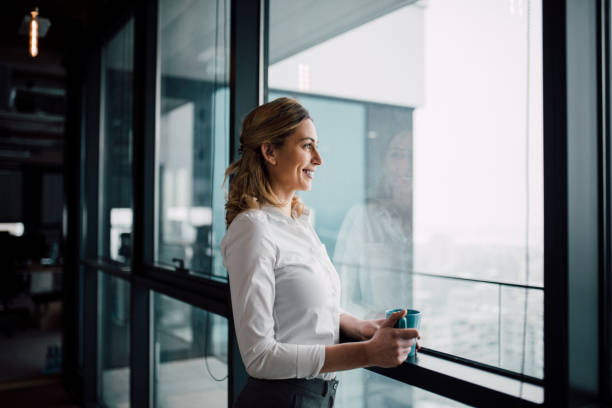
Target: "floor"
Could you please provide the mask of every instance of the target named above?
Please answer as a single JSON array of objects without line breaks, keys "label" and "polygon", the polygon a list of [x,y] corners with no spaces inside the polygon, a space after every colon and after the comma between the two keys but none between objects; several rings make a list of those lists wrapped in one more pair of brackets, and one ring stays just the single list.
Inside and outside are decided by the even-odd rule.
[{"label": "floor", "polygon": [[0,382],[20,380],[34,377],[38,377],[44,374],[46,363],[46,358],[49,346],[61,346],[61,334],[58,330],[50,331],[43,331],[32,329],[15,330],[10,338],[0,333]]},{"label": "floor", "polygon": [[[24,301],[20,302],[16,301],[13,311],[0,313],[0,321],[2,329],[0,333],[0,406],[13,408],[28,407],[70,408],[79,406],[63,387],[59,371],[59,360],[58,349],[61,345],[62,336],[60,330],[61,305],[44,305],[37,312],[34,306]],[[51,358],[55,353],[58,358]]]},{"label": "floor", "polygon": [[79,406],[71,395],[67,393],[62,385],[59,375],[49,375],[20,381],[11,381],[0,383],[0,403],[2,407],[13,408],[74,408]]},{"label": "floor", "polygon": [[[210,408],[218,407],[222,408],[227,407],[227,364],[214,357],[209,357],[207,362],[202,358],[196,358],[164,363],[157,367],[155,371],[155,395],[158,407],[171,408],[185,408],[203,406]],[[110,408],[129,408],[129,368],[123,368],[103,371],[102,376],[101,398],[106,406]]]}]

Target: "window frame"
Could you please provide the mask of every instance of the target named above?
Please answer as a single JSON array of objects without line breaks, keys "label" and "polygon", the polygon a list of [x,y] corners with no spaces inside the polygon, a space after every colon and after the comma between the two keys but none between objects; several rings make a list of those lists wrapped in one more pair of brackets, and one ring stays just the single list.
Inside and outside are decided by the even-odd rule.
[{"label": "window frame", "polygon": [[612,101],[611,94],[611,82],[612,74],[610,62],[610,56],[612,44],[612,31],[611,27],[612,7],[610,0],[600,0],[598,10],[598,23],[600,27],[600,34],[598,38],[598,48],[600,52],[598,56],[599,100],[601,107],[599,119],[600,145],[599,144],[600,162],[599,174],[601,178],[600,185],[600,209],[599,214],[601,222],[600,239],[600,257],[601,271],[599,283],[600,313],[600,328],[601,332],[599,350],[603,364],[600,364],[599,381],[600,394],[603,400],[612,406],[612,264],[612,219],[611,192],[612,170],[611,157],[612,134],[610,130],[612,113],[610,109]]}]

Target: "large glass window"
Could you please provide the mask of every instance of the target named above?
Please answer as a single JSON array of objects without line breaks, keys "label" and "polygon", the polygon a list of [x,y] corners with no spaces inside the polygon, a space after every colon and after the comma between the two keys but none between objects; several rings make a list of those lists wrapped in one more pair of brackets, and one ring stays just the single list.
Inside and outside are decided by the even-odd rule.
[{"label": "large glass window", "polygon": [[155,309],[155,395],[156,407],[171,408],[200,406],[213,407],[228,407],[228,369],[227,362],[228,340],[228,323],[226,318],[214,314],[160,294],[155,294],[154,301]]},{"label": "large glass window", "polygon": [[228,164],[229,112],[229,0],[186,0],[178,3],[170,0],[159,0],[159,43],[161,91],[157,148],[156,237],[155,259],[156,263],[178,266],[181,260],[192,273],[212,275],[225,275],[218,252],[220,241],[225,231],[224,212],[224,197],[221,185],[224,171]]},{"label": "large glass window", "polygon": [[343,283],[342,302],[344,309],[364,319],[382,315],[387,308],[408,307],[422,310],[422,344],[426,347],[536,377],[543,378],[543,215],[541,1],[471,0],[459,2],[440,1],[364,2],[358,7],[323,1],[315,8],[298,1],[270,0],[268,98],[295,96],[309,109],[318,132],[324,164],[317,170],[312,191],[302,194],[303,201],[314,211],[315,227],[334,262]]},{"label": "large glass window", "polygon": [[98,343],[100,358],[99,376],[100,386],[99,390],[101,399],[105,406],[111,408],[115,407],[120,408],[129,407],[130,393],[130,285],[127,281],[99,272],[99,278],[98,283],[100,296],[98,313],[99,317],[99,338]]},{"label": "large glass window", "polygon": [[100,153],[100,219],[98,253],[101,257],[124,263],[129,264],[131,256],[132,208],[132,103],[134,28],[132,19],[116,33],[102,49],[102,96],[101,105],[102,109]]}]

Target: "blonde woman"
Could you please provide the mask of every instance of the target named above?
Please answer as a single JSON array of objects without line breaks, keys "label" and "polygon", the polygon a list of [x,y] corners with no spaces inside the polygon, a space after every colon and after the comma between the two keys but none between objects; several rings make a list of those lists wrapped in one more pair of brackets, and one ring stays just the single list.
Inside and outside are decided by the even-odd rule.
[{"label": "blonde woman", "polygon": [[[406,311],[395,313],[389,319],[361,320],[340,310],[340,282],[336,271],[309,220],[309,211],[294,193],[311,189],[317,167],[324,163],[317,149],[318,138],[314,124],[307,110],[292,98],[280,98],[254,109],[244,119],[240,141],[241,157],[226,170],[226,177],[231,177],[226,212],[227,232],[221,243],[221,250],[229,277],[234,323],[241,356],[249,376],[249,381],[235,403],[234,407],[333,407],[337,384],[334,372],[370,366],[390,367],[399,365],[405,360],[418,335],[415,329],[394,329],[393,325]],[[357,342],[339,344],[340,332]]]}]

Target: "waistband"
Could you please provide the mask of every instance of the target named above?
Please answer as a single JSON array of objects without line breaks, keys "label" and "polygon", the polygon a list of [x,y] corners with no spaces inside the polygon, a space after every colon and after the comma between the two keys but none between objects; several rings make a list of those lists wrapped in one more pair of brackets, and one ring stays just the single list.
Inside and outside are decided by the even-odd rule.
[{"label": "waistband", "polygon": [[274,380],[266,379],[258,379],[249,376],[248,380],[263,384],[281,386],[285,385],[292,386],[296,386],[310,391],[320,395],[325,396],[329,393],[335,393],[339,383],[337,379],[327,380],[318,378],[308,379],[278,379]]}]

